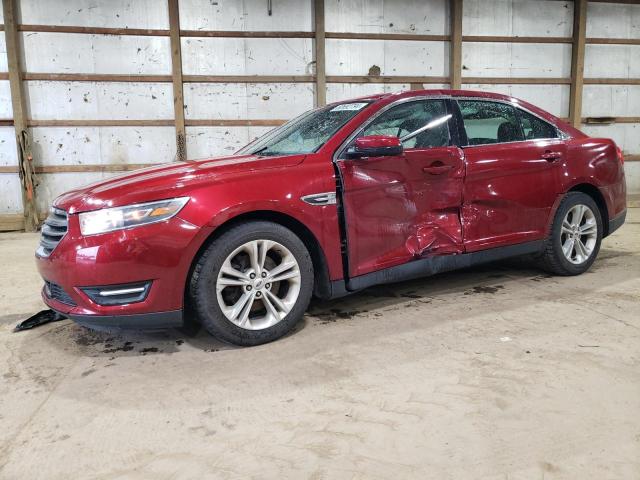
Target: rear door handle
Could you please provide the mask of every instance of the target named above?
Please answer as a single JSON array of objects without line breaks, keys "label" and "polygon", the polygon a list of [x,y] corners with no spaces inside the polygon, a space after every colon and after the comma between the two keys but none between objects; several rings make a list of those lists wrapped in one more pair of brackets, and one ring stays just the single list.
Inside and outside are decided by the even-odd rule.
[{"label": "rear door handle", "polygon": [[423,172],[433,175],[439,175],[444,174],[448,172],[453,169],[453,165],[446,165],[441,162],[435,162],[431,165],[423,168]]},{"label": "rear door handle", "polygon": [[547,151],[545,151],[541,156],[541,157],[549,162],[552,162],[560,158],[561,158],[562,154],[561,152]]}]

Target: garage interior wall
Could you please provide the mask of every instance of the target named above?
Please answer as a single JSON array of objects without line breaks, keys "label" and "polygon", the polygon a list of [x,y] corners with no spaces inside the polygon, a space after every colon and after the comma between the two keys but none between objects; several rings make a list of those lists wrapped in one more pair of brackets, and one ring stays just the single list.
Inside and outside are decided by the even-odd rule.
[{"label": "garage interior wall", "polygon": [[[39,186],[36,191],[37,208],[43,215],[54,198],[64,191],[140,166],[178,160],[176,133],[185,132],[187,159],[231,153],[266,131],[323,101],[331,102],[365,94],[423,88],[448,88],[457,82],[464,88],[501,92],[525,99],[563,118],[570,117],[570,99],[577,80],[571,64],[574,45],[574,1],[542,0],[316,0],[272,0],[270,12],[267,0],[3,0],[13,3],[27,116]],[[611,137],[624,149],[629,193],[640,193],[640,6],[635,2],[577,2],[586,9],[586,38],[580,127],[589,135]],[[0,230],[20,227],[23,210],[12,109],[4,24],[0,42]],[[172,4],[179,15],[179,27],[173,26],[180,55],[172,49],[170,12]],[[174,98],[183,105],[184,121],[174,109]],[[461,7],[461,26],[455,13]]]}]

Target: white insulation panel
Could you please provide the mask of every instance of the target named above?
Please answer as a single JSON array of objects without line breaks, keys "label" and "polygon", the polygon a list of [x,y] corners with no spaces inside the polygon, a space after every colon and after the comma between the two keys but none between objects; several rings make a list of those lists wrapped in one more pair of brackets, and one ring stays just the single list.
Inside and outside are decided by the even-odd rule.
[{"label": "white insulation panel", "polygon": [[596,77],[619,78],[640,78],[640,45],[611,45],[587,44],[585,51],[585,59],[584,74],[585,78]]},{"label": "white insulation panel", "polygon": [[20,181],[18,175],[0,174],[0,214],[10,214],[22,212],[22,197]]},{"label": "white insulation panel", "polygon": [[449,42],[366,40],[349,40],[327,39],[326,44],[326,75],[366,75],[370,74],[387,76],[447,76],[449,69]]},{"label": "white insulation panel", "polygon": [[176,149],[175,140],[175,132],[173,127],[59,127],[52,128],[37,127],[32,129],[34,155],[41,165],[121,164],[154,163],[164,163],[174,161]]},{"label": "white insulation panel", "polygon": [[421,34],[433,34],[440,35],[449,33],[449,9],[447,0],[326,0],[325,5],[325,31],[334,32],[398,33]]},{"label": "white insulation panel", "polygon": [[186,118],[207,119],[288,119],[313,108],[314,92],[313,84],[309,83],[255,84],[228,84],[190,83],[184,85],[183,89]]},{"label": "white insulation panel", "polygon": [[640,116],[640,85],[585,85],[583,88],[583,116]]},{"label": "white insulation panel", "polygon": [[463,75],[475,77],[479,76],[494,77],[534,77],[569,78],[571,71],[571,44],[535,44],[513,43],[466,42],[462,46],[462,53]]},{"label": "white insulation panel", "polygon": [[108,74],[171,74],[170,39],[166,37],[98,35],[39,32],[25,32],[21,33],[25,54],[25,70],[32,73],[85,73]]},{"label": "white insulation panel", "polygon": [[464,0],[463,17],[463,35],[524,36],[547,36],[568,37],[572,35],[573,17],[573,1],[539,0]]},{"label": "white insulation panel", "polygon": [[313,73],[313,67],[312,40],[299,38],[282,39],[278,38],[195,38],[181,38],[183,74],[234,75],[303,75]]},{"label": "white insulation panel", "polygon": [[113,119],[173,119],[173,92],[171,83],[131,83],[109,82],[69,82],[25,81],[28,108],[30,113],[30,118],[39,120],[52,119],[88,120]]},{"label": "white insulation panel", "polygon": [[187,147],[190,158],[199,159],[219,155],[230,155],[255,139],[263,135],[274,127],[187,127]]},{"label": "white insulation panel", "polygon": [[44,0],[20,0],[21,23],[28,24],[35,24],[102,27],[119,28],[169,29],[167,0],[64,0],[60,1]]},{"label": "white insulation panel", "polygon": [[640,124],[614,124],[612,125],[583,125],[581,130],[589,136],[596,137],[612,138],[623,150],[625,154],[635,154],[640,151]]},{"label": "white insulation panel", "polygon": [[0,80],[0,118],[5,119],[9,119],[13,117],[12,108],[11,95],[10,88],[8,80]]},{"label": "white insulation panel", "polygon": [[629,4],[601,3],[588,2],[587,7],[587,22],[586,37],[614,38],[640,38],[640,4],[633,5]]},{"label": "white insulation panel", "polygon": [[313,5],[312,0],[281,0],[273,1],[271,15],[269,14],[267,1],[245,0],[180,0],[180,28],[186,30],[216,30],[249,31],[313,31]]},{"label": "white insulation panel", "polygon": [[17,165],[17,149],[15,132],[13,126],[0,126],[0,166],[13,166]]}]

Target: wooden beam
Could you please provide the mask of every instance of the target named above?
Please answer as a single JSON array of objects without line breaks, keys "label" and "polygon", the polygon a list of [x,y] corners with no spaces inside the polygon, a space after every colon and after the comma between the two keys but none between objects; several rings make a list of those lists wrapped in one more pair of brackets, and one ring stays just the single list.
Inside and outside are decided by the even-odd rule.
[{"label": "wooden beam", "polygon": [[183,82],[188,83],[311,83],[315,81],[315,76],[311,75],[183,75]]},{"label": "wooden beam", "polygon": [[572,49],[571,72],[570,105],[569,108],[569,115],[572,125],[576,128],[580,128],[581,124],[582,101],[584,80],[584,68],[587,12],[587,0],[574,0],[574,7],[573,38]]},{"label": "wooden beam", "polygon": [[181,30],[179,34],[183,37],[197,37],[220,38],[315,38],[314,32],[300,31],[218,31],[196,30]]},{"label": "wooden beam", "polygon": [[589,44],[626,45],[640,45],[640,38],[602,38],[590,37],[586,39],[586,43]]},{"label": "wooden beam", "polygon": [[174,114],[175,122],[176,148],[176,159],[179,161],[186,161],[187,157],[187,152],[185,122],[182,71],[181,48],[179,13],[179,5],[178,0],[168,0],[170,35],[170,42],[172,65],[172,75]]},{"label": "wooden beam", "polygon": [[25,231],[36,231],[39,222],[36,203],[36,195],[33,174],[33,166],[30,147],[28,146],[27,117],[27,111],[21,75],[20,47],[19,35],[17,29],[16,0],[3,0],[3,7],[8,73],[11,95],[14,128],[16,137],[17,155],[21,184],[24,222]]},{"label": "wooden beam", "polygon": [[151,75],[129,74],[88,74],[66,73],[24,73],[23,79],[30,81],[68,81],[91,82],[172,82],[172,75]]},{"label": "wooden beam", "polygon": [[573,39],[570,37],[555,37],[533,36],[466,36],[467,35],[461,37],[463,42],[473,42],[506,43],[572,43]]},{"label": "wooden beam", "polygon": [[246,120],[240,119],[236,120],[230,119],[186,119],[186,126],[201,126],[224,127],[248,127],[252,126],[259,127],[263,127],[280,126],[288,120],[274,119],[264,119]]},{"label": "wooden beam", "polygon": [[315,103],[317,107],[326,105],[326,72],[325,49],[326,45],[325,36],[325,23],[324,0],[314,0],[314,14],[315,36],[315,61],[316,71],[315,80],[316,94]]},{"label": "wooden beam", "polygon": [[640,85],[640,78],[584,78],[583,81],[584,84],[588,84],[607,85]]},{"label": "wooden beam", "polygon": [[400,33],[389,33],[341,32],[326,32],[324,37],[332,39],[361,40],[388,40],[395,41],[399,40],[404,41],[449,41],[451,36],[445,35],[412,34]]},{"label": "wooden beam", "polygon": [[327,76],[325,80],[329,83],[377,83],[392,84],[405,83],[438,84],[443,83],[445,84],[449,82],[449,77],[421,76],[348,76]]},{"label": "wooden beam", "polygon": [[567,78],[527,77],[462,77],[462,84],[533,84],[554,85],[571,84],[571,79]]},{"label": "wooden beam", "polygon": [[450,67],[449,65],[450,84],[452,89],[460,89],[462,82],[462,24],[463,4],[463,0],[450,0],[450,33],[451,37],[450,52]]},{"label": "wooden beam", "polygon": [[49,25],[22,24],[17,26],[18,31],[29,32],[40,32],[61,33],[84,34],[117,35],[146,36],[169,36],[169,30],[157,29],[114,28],[78,26]]},{"label": "wooden beam", "polygon": [[171,119],[160,119],[138,120],[131,119],[81,120],[48,119],[44,120],[32,119],[27,122],[30,127],[147,127],[174,126],[175,121]]}]

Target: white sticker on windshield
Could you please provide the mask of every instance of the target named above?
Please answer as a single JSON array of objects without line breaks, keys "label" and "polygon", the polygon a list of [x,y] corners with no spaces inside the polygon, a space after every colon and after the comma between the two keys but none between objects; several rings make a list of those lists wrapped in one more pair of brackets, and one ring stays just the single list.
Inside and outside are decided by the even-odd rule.
[{"label": "white sticker on windshield", "polygon": [[362,103],[350,103],[342,104],[338,105],[330,110],[331,112],[340,111],[356,111],[361,109],[367,105],[366,101],[365,103],[360,102]]}]

